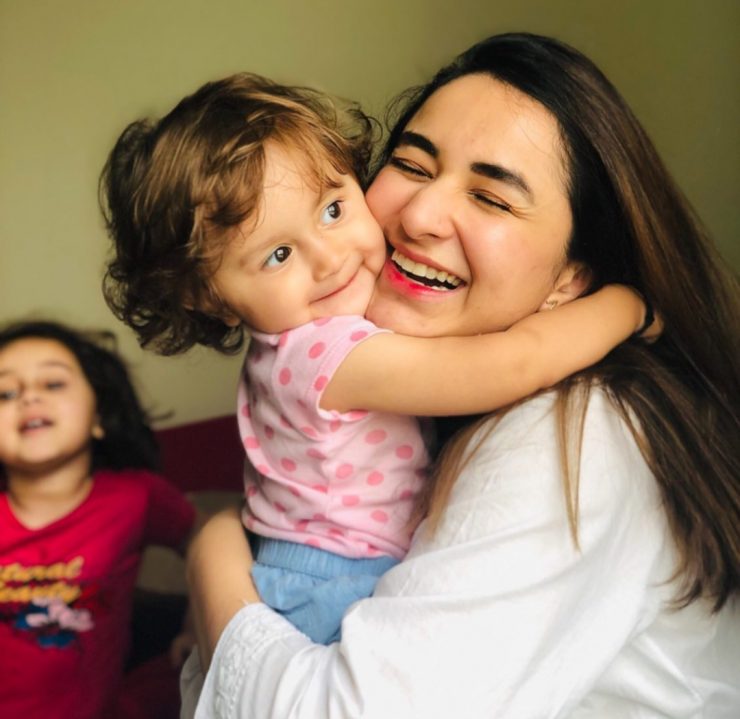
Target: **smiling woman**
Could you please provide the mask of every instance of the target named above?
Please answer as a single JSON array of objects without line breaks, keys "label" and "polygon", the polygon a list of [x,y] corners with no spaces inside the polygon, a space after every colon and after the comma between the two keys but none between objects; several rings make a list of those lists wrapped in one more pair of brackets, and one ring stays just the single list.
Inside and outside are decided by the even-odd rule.
[{"label": "smiling woman", "polygon": [[[465,335],[509,326],[535,310],[565,301],[569,293],[615,281],[637,285],[664,317],[665,331],[653,345],[630,341],[557,387],[471,425],[448,444],[433,475],[415,501],[421,522],[405,559],[381,577],[372,596],[351,606],[343,618],[341,641],[321,648],[262,603],[244,567],[251,561],[237,517],[226,513],[207,526],[193,548],[189,570],[204,659],[215,649],[196,717],[505,717],[706,716],[729,719],[740,710],[736,668],[740,662],[740,470],[737,448],[740,444],[740,305],[737,282],[725,268],[657,156],[647,136],[613,86],[585,56],[553,39],[525,34],[494,36],[469,49],[422,87],[408,93],[366,198],[393,251],[382,272],[367,316],[398,331],[428,336]],[[401,376],[406,388],[432,397],[475,389],[486,373],[483,361],[459,386],[452,377],[417,386],[414,369]],[[183,675],[187,711],[195,708],[199,659],[193,656]],[[545,359],[559,363],[574,350],[571,333],[550,348]],[[474,352],[460,344],[453,367],[465,373]],[[441,274],[458,282],[443,290],[428,283]]]},{"label": "smiling woman", "polygon": [[[366,195],[367,202],[390,244],[403,260],[388,267],[380,277],[368,317],[382,326],[392,326],[396,331],[418,335],[470,335],[509,327],[518,319],[539,310],[555,286],[567,285],[583,267],[565,260],[572,224],[567,185],[567,161],[556,120],[541,104],[487,74],[465,76],[440,88],[409,122]],[[407,280],[410,261],[437,268],[460,281],[454,294],[441,296],[424,291],[417,282]]]}]

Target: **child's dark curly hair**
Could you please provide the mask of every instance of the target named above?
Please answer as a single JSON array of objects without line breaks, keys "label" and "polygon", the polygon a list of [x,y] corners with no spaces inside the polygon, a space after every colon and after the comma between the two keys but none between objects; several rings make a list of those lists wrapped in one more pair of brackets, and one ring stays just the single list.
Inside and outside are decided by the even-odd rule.
[{"label": "child's dark curly hair", "polygon": [[103,282],[104,295],[114,314],[136,331],[140,344],[164,354],[180,353],[199,343],[226,353],[238,351],[243,341],[243,328],[228,326],[217,317],[223,306],[208,282],[220,258],[220,249],[236,227],[252,215],[261,197],[266,141],[273,141],[304,153],[309,180],[327,185],[330,168],[343,174],[353,173],[364,184],[376,123],[353,105],[342,107],[323,93],[306,88],[283,86],[256,75],[243,73],[204,85],[157,122],[139,120],[127,126],[114,147],[100,177],[100,203],[115,250]]},{"label": "child's dark curly hair", "polygon": [[[45,321],[28,321],[10,324],[0,329],[0,350],[16,341],[39,338],[55,341],[67,348],[76,358],[95,395],[97,413],[104,432],[103,439],[93,439],[91,471],[109,469],[137,468],[159,470],[159,449],[146,413],[141,407],[124,362],[115,350],[115,336],[108,331],[88,332],[76,331],[60,323]],[[4,474],[0,464],[0,475]]]}]

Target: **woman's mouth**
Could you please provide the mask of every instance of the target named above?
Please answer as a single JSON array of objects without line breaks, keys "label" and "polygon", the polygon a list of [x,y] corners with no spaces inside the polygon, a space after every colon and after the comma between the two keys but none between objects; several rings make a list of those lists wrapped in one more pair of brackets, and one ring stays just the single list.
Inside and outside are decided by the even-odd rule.
[{"label": "woman's mouth", "polygon": [[440,291],[449,291],[455,289],[465,282],[462,279],[448,272],[434,268],[413,260],[400,253],[398,250],[394,250],[391,257],[391,261],[401,274],[410,279],[421,284],[430,289]]}]

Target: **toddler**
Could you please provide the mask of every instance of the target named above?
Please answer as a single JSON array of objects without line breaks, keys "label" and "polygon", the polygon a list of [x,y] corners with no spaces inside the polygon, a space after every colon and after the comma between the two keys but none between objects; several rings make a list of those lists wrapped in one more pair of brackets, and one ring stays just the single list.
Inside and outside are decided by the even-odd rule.
[{"label": "toddler", "polygon": [[255,552],[254,578],[262,598],[314,640],[326,643],[337,640],[346,606],[371,593],[378,577],[406,554],[412,534],[411,512],[430,458],[414,415],[453,415],[487,411],[509,404],[594,362],[637,330],[645,313],[641,300],[627,288],[609,287],[554,312],[534,314],[505,332],[473,337],[419,338],[396,335],[372,324],[363,317],[382,267],[422,278],[431,292],[455,292],[464,283],[461,277],[416,262],[396,252],[388,258],[383,235],[365,203],[362,190],[371,141],[371,123],[355,108],[343,109],[315,90],[282,86],[255,75],[241,74],[205,85],[157,122],[136,121],[123,132],[110,156],[101,180],[108,227],[116,249],[105,280],[106,297],[114,312],[137,332],[141,344],[171,355],[198,343],[226,352],[238,350],[245,332],[251,337],[238,392],[238,422],[249,461],[245,477],[246,504],[243,515]]}]

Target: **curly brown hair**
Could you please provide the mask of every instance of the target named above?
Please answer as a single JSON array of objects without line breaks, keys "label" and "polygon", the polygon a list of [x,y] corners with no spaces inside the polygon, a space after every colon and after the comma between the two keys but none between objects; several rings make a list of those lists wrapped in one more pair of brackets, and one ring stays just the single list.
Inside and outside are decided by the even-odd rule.
[{"label": "curly brown hair", "polygon": [[209,281],[221,256],[221,250],[233,229],[252,216],[261,198],[266,142],[271,141],[303,153],[309,180],[322,187],[330,184],[329,167],[342,174],[352,174],[364,184],[377,124],[354,104],[343,103],[311,88],[281,85],[255,74],[243,73],[205,84],[158,121],[137,120],[122,132],[108,158],[100,178],[100,206],[115,249],[103,279],[103,293],[113,313],[136,332],[140,345],[166,355],[183,352],[198,343],[226,353],[236,352],[243,345],[244,329],[226,325],[218,316],[222,306]]}]

